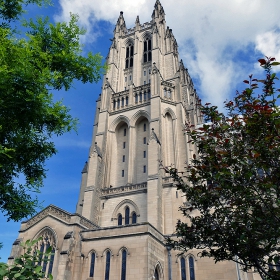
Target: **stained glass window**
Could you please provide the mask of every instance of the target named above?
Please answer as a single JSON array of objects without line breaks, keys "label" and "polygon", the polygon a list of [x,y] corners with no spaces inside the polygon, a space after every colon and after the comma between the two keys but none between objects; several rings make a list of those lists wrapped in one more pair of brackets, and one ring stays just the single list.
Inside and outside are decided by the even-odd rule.
[{"label": "stained glass window", "polygon": [[181,280],[186,280],[186,267],[185,258],[181,257],[180,261],[181,263]]},{"label": "stained glass window", "polygon": [[135,212],[133,212],[132,217],[132,224],[138,223],[137,222],[137,216]]},{"label": "stained glass window", "polygon": [[152,39],[148,38],[144,41],[144,53],[143,58],[144,56],[144,62],[147,62],[152,60],[152,55],[151,40]]},{"label": "stained glass window", "polygon": [[190,256],[189,259],[189,266],[190,280],[195,280],[194,264],[194,258]]},{"label": "stained glass window", "polygon": [[129,220],[130,210],[128,206],[125,208],[125,225],[129,224]]},{"label": "stained glass window", "polygon": [[118,216],[118,225],[122,225],[122,215],[120,213]]},{"label": "stained glass window", "polygon": [[126,266],[127,254],[126,250],[123,250],[122,253],[122,260],[121,275],[121,280],[126,280]]},{"label": "stained glass window", "polygon": [[[54,235],[52,231],[48,229],[45,229],[40,235],[41,239],[35,246],[34,254],[36,254],[36,250],[39,250],[40,252],[38,263],[42,268],[42,270],[45,274],[46,277],[50,275],[52,272],[53,264],[55,256],[55,252],[56,244]],[[51,255],[46,255],[47,250],[51,247],[52,247]]]},{"label": "stained glass window", "polygon": [[133,67],[133,60],[134,50],[134,46],[131,44],[129,44],[126,49],[126,59],[125,68]]},{"label": "stained glass window", "polygon": [[111,255],[110,251],[107,251],[106,255],[106,259],[105,274],[105,280],[109,280],[110,268],[110,261]]},{"label": "stained glass window", "polygon": [[92,253],[91,256],[90,272],[90,273],[89,277],[93,277],[94,275],[95,260],[95,253]]}]

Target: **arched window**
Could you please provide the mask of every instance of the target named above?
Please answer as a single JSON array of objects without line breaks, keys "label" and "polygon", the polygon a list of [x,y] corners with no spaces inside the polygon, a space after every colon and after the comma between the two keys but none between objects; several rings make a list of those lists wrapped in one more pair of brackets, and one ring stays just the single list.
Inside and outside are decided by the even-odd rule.
[{"label": "arched window", "polygon": [[167,97],[167,91],[165,87],[164,90],[164,97]]},{"label": "arched window", "polygon": [[125,225],[129,224],[129,220],[130,210],[128,206],[125,208]]},{"label": "arched window", "polygon": [[[39,250],[40,252],[38,263],[42,268],[42,270],[45,274],[45,277],[48,277],[52,272],[55,253],[56,244],[54,235],[52,231],[48,229],[45,229],[40,235],[41,239],[35,246],[34,250]],[[49,256],[45,255],[45,254],[50,247],[52,247],[51,255]]]},{"label": "arched window", "polygon": [[124,250],[122,252],[122,260],[121,275],[121,280],[126,280],[126,264],[127,256],[127,252],[128,251]]},{"label": "arched window", "polygon": [[189,268],[190,280],[195,280],[194,264],[194,259],[191,255],[189,258]]},{"label": "arched window", "polygon": [[135,212],[133,212],[132,217],[132,224],[138,223],[137,222],[137,216]]},{"label": "arched window", "polygon": [[152,53],[151,40],[150,38],[146,38],[144,42],[144,52],[143,59],[144,57],[144,62],[147,62],[152,60]]},{"label": "arched window", "polygon": [[147,95],[148,97],[149,100],[151,97],[150,91],[149,90]]},{"label": "arched window", "polygon": [[120,99],[118,99],[117,104],[117,108],[120,108]]},{"label": "arched window", "polygon": [[122,98],[122,104],[121,102],[122,105],[120,106],[124,107],[124,98]]},{"label": "arched window", "polygon": [[90,271],[90,273],[89,277],[93,277],[94,275],[95,260],[96,257],[94,251],[91,255]]},{"label": "arched window", "polygon": [[122,225],[122,214],[119,214],[118,217],[118,224],[119,226]]},{"label": "arched window", "polygon": [[142,102],[142,93],[140,93],[139,96],[140,102]]},{"label": "arched window", "polygon": [[107,251],[106,255],[106,259],[105,274],[105,280],[109,280],[110,268],[110,261],[111,255],[110,251]]},{"label": "arched window", "polygon": [[145,91],[144,93],[144,101],[146,101],[147,97],[147,95]]},{"label": "arched window", "polygon": [[159,280],[159,275],[157,267],[155,270],[154,276],[155,280]]},{"label": "arched window", "polygon": [[133,59],[134,51],[134,47],[132,43],[130,43],[126,48],[126,59],[125,68],[133,67]]},{"label": "arched window", "polygon": [[181,280],[186,280],[186,264],[184,256],[183,258],[182,256],[180,260],[181,268]]},{"label": "arched window", "polygon": [[138,103],[138,94],[135,94],[135,103]]},{"label": "arched window", "polygon": [[116,100],[114,100],[113,103],[113,108],[115,111],[116,107]]}]

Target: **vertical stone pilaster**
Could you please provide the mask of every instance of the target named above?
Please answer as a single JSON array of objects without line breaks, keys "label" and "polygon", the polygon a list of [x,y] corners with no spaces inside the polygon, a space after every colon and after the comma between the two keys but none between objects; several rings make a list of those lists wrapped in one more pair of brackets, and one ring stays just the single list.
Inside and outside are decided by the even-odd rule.
[{"label": "vertical stone pilaster", "polygon": [[128,171],[128,184],[133,184],[135,180],[135,176],[134,172],[135,168],[135,154],[136,144],[135,146],[136,131],[134,126],[130,126],[129,133],[129,146]]},{"label": "vertical stone pilaster", "polygon": [[148,156],[149,154],[148,163],[148,170],[147,193],[147,214],[148,212],[147,218],[149,223],[150,223],[160,231],[162,231],[162,190],[160,174],[159,169],[159,165],[161,145],[153,128],[152,130],[148,146]]}]

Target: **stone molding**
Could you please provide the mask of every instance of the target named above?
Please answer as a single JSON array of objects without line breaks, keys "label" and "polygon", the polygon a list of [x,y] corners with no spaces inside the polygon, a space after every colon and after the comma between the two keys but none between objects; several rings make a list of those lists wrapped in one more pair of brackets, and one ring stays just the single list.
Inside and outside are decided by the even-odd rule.
[{"label": "stone molding", "polygon": [[121,196],[125,194],[126,195],[133,193],[133,194],[138,193],[147,192],[147,184],[145,181],[145,183],[133,185],[124,186],[112,188],[105,188],[101,190],[102,199],[103,198],[107,198],[107,199],[112,197]]},{"label": "stone molding", "polygon": [[46,217],[51,215],[56,217],[68,223],[70,222],[71,218],[71,214],[65,211],[53,206],[49,206],[43,210],[33,217],[26,222],[26,229],[30,228],[32,226],[39,221]]},{"label": "stone molding", "polygon": [[35,224],[44,219],[45,217],[50,216],[54,217],[67,223],[68,224],[72,224],[71,222],[71,218],[75,216],[79,218],[77,223],[76,221],[76,223],[88,228],[89,229],[94,229],[98,227],[93,223],[87,219],[79,215],[75,214],[70,214],[70,213],[59,208],[53,205],[51,205],[46,208],[30,219],[21,223],[25,224],[25,230],[29,229],[31,227]]}]

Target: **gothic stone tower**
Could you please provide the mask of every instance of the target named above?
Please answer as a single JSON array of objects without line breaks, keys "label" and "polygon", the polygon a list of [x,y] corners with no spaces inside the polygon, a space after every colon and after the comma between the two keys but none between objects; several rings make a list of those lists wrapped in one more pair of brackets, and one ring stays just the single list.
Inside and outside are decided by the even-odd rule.
[{"label": "gothic stone tower", "polygon": [[[243,279],[242,274],[234,263],[225,262],[217,265],[210,259],[198,259],[196,250],[179,257],[175,251],[169,252],[164,244],[165,237],[173,233],[178,219],[183,219],[178,209],[186,201],[164,170],[160,168],[160,162],[165,166],[173,165],[181,171],[195,151],[183,131],[186,121],[196,125],[201,122],[200,114],[196,106],[198,98],[187,70],[179,59],[177,42],[170,28],[166,27],[165,14],[161,3],[157,0],[154,7],[151,21],[141,24],[138,16],[133,28],[128,29],[121,11],[114,31],[114,35],[107,59],[109,69],[103,81],[102,91],[97,103],[92,143],[88,161],[83,170],[79,197],[75,215],[51,205],[29,220],[22,223],[19,237],[14,244],[9,262],[20,252],[19,241],[44,236],[43,240],[38,245],[42,253],[49,244],[53,246],[55,253],[51,262],[45,266],[46,276],[51,270],[55,280],[103,279],[108,280],[154,279],[193,280],[222,279]],[[253,279],[251,275],[246,275],[248,280]]]},{"label": "gothic stone tower", "polygon": [[79,200],[77,206],[77,212],[101,227],[115,226],[119,223],[125,224],[125,208],[129,206],[129,224],[135,212],[137,222],[148,222],[164,234],[171,234],[174,230],[178,215],[178,208],[183,202],[182,197],[176,190],[168,176],[159,167],[159,161],[166,165],[173,165],[182,171],[188,158],[192,156],[192,147],[187,143],[187,139],[183,132],[184,123],[189,120],[194,124],[199,123],[200,115],[196,109],[197,97],[190,77],[182,62],[179,60],[177,43],[171,29],[166,28],[164,9],[157,0],[150,22],[141,24],[137,16],[134,28],[127,29],[122,12],[121,12],[114,31],[114,35],[107,59],[109,70],[104,79],[102,92],[97,104],[92,145],[88,162],[83,172],[83,178]]}]

